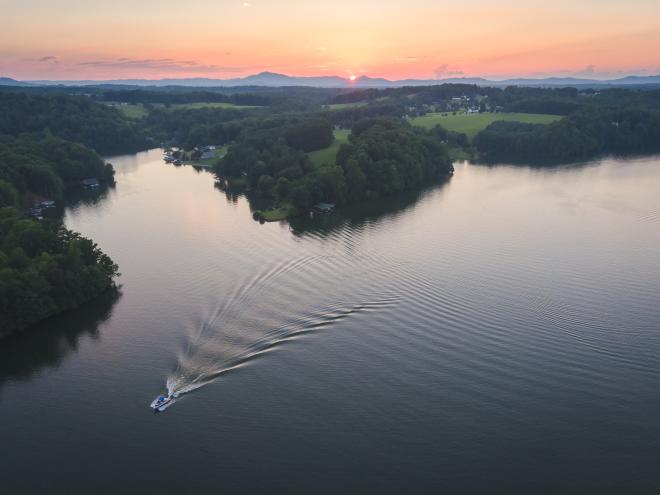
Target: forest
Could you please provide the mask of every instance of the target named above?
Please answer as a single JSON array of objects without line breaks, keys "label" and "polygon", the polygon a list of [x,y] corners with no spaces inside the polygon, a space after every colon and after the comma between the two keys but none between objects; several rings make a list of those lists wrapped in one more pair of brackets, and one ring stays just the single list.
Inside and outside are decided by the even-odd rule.
[{"label": "forest", "polygon": [[114,288],[118,267],[95,243],[65,228],[59,218],[46,218],[39,221],[26,216],[24,212],[35,202],[63,199],[68,189],[77,186],[83,178],[97,178],[102,185],[114,184],[114,170],[92,150],[82,145],[50,136],[39,139],[26,136],[18,137],[0,136],[0,338],[22,330],[45,318],[77,307]]},{"label": "forest", "polygon": [[604,155],[626,156],[660,152],[660,113],[639,109],[587,108],[548,125],[528,124],[513,122],[494,122],[475,137],[474,144],[482,159],[486,161],[503,161],[515,163],[544,164],[554,164],[567,163],[585,160]]},{"label": "forest", "polygon": [[49,136],[38,139],[24,136],[18,138],[10,136],[0,136],[0,192],[0,206],[26,207],[34,195],[53,200],[63,199],[66,188],[77,185],[82,179],[95,178],[102,184],[110,185],[114,183],[114,171],[111,165],[104,162],[97,153],[83,145]]},{"label": "forest", "polygon": [[118,274],[118,267],[93,241],[67,229],[58,221],[44,221],[40,222],[22,217],[17,209],[10,207],[0,208],[0,338],[23,330],[44,319],[67,310],[73,309],[115,287],[115,278]]},{"label": "forest", "polygon": [[57,94],[53,95],[42,95],[0,91],[0,135],[8,135],[15,136],[27,134],[40,135],[49,134],[62,139],[83,144],[104,155],[118,154],[138,151],[155,145],[146,138],[143,130],[133,123],[122,117],[116,109],[94,102],[89,97]]},{"label": "forest", "polygon": [[365,119],[358,121],[353,128],[348,143],[339,148],[336,163],[322,163],[319,167],[312,164],[307,153],[331,145],[333,138],[331,122],[316,118],[297,121],[275,120],[263,122],[240,135],[225,157],[216,166],[217,175],[248,189],[261,198],[272,198],[275,204],[290,203],[300,212],[306,211],[317,202],[331,202],[339,205],[384,197],[422,186],[428,181],[452,174],[453,168],[444,145],[434,138],[433,134],[396,119],[387,118]]}]

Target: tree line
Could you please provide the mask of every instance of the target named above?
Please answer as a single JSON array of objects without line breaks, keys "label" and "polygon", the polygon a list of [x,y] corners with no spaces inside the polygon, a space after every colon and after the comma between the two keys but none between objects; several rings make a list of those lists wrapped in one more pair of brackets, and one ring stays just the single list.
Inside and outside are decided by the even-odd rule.
[{"label": "tree line", "polygon": [[401,120],[386,118],[363,119],[354,124],[348,143],[340,147],[335,161],[314,166],[306,153],[328,147],[334,140],[331,123],[320,117],[293,121],[270,120],[242,134],[215,168],[218,175],[233,184],[248,188],[255,196],[271,199],[274,204],[290,203],[301,213],[320,201],[340,204],[386,197],[407,190],[418,188],[432,180],[451,174],[453,168],[445,147],[429,132],[409,125]]},{"label": "tree line", "polygon": [[201,103],[229,103],[237,105],[264,106],[272,105],[274,98],[265,94],[243,93],[224,94],[218,92],[197,90],[181,91],[162,91],[150,89],[122,89],[120,90],[108,90],[104,91],[97,97],[105,101],[118,102],[153,104],[157,103],[167,105],[178,104]]},{"label": "tree line", "polygon": [[61,200],[67,187],[78,184],[82,180],[88,178],[97,178],[101,184],[114,184],[114,171],[111,165],[104,162],[97,153],[81,144],[69,142],[52,136],[36,139],[29,137],[0,136],[0,207],[9,207],[24,208],[29,206],[30,196],[35,194],[48,199]]},{"label": "tree line", "polygon": [[546,164],[567,163],[591,159],[608,154],[624,156],[628,155],[654,153],[660,152],[660,113],[641,109],[601,108],[590,107],[577,112],[549,125],[526,124],[514,122],[494,122],[475,137],[474,144],[482,159],[489,161],[503,161],[515,163]]},{"label": "tree line", "polygon": [[0,92],[0,134],[16,136],[23,134],[43,135],[47,133],[65,140],[84,144],[102,154],[118,154],[139,151],[154,145],[147,138],[142,128],[124,118],[116,109],[98,103],[84,96],[30,94],[18,92]]},{"label": "tree line", "polygon": [[38,140],[27,137],[0,136],[0,338],[19,331],[45,318],[81,305],[115,286],[114,279],[118,273],[118,267],[94,242],[66,229],[59,219],[38,221],[24,216],[21,212],[37,198],[62,199],[67,187],[85,178],[94,177],[105,183],[112,183],[114,172],[111,165],[107,164],[93,151],[80,144],[66,141],[51,136]]},{"label": "tree line", "polygon": [[118,273],[118,266],[92,241],[64,228],[59,221],[47,221],[39,222],[21,217],[17,209],[10,207],[0,208],[0,338],[25,329],[41,320],[67,310],[73,309],[114,287],[114,279]]}]

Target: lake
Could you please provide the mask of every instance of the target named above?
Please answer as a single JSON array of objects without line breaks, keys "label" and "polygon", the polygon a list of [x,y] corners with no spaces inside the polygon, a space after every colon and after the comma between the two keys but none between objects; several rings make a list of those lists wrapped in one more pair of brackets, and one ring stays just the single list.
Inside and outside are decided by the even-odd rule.
[{"label": "lake", "polygon": [[[94,239],[120,266],[122,292],[50,321],[34,331],[0,343],[0,475],[3,493],[352,493],[540,494],[545,493],[659,493],[660,433],[660,157],[607,161],[550,169],[460,164],[449,182],[396,200],[347,209],[325,217],[262,225],[253,220],[247,200],[218,190],[210,173],[163,164],[161,150],[113,158],[118,185],[96,198],[66,208],[65,225]],[[147,405],[168,387],[182,395],[166,412],[154,415]]]}]

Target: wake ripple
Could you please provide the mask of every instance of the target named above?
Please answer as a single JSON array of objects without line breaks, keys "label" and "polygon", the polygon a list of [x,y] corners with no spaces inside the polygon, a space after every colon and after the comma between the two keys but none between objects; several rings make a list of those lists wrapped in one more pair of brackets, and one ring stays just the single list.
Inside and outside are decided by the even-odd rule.
[{"label": "wake ripple", "polygon": [[167,379],[167,391],[176,397],[193,391],[246,364],[298,337],[327,328],[360,313],[386,310],[400,302],[400,296],[387,288],[392,266],[398,266],[371,254],[357,255],[350,258],[329,255],[307,256],[278,262],[262,271],[244,278],[227,297],[220,301],[207,318],[193,326],[187,346],[179,357],[176,369]]},{"label": "wake ripple", "polygon": [[326,328],[358,313],[378,310],[395,306],[399,298],[391,297],[381,300],[361,303],[350,306],[337,306],[309,314],[272,331],[262,338],[247,346],[244,351],[232,358],[222,362],[218,362],[216,367],[210,366],[198,372],[194,376],[190,376],[180,367],[176,373],[168,378],[167,385],[168,392],[176,397],[196,390],[212,382],[221,376],[239,368],[290,341],[306,334]]}]

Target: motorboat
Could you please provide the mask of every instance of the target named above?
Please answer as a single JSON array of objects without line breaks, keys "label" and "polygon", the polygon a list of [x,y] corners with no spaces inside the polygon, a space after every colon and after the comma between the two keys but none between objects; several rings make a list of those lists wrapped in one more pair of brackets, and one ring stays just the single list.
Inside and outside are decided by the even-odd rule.
[{"label": "motorboat", "polygon": [[162,412],[175,402],[175,397],[171,394],[167,396],[162,395],[158,396],[150,405],[154,412]]}]

